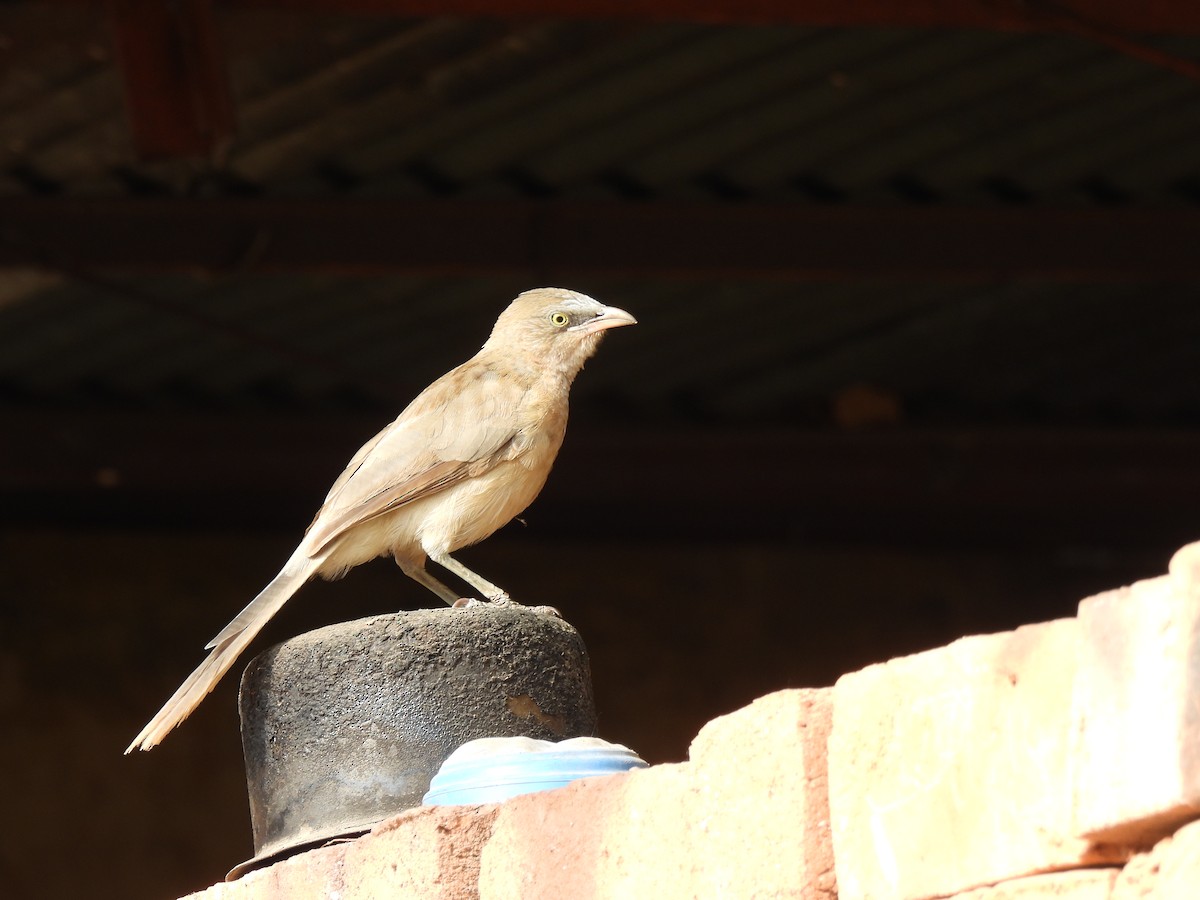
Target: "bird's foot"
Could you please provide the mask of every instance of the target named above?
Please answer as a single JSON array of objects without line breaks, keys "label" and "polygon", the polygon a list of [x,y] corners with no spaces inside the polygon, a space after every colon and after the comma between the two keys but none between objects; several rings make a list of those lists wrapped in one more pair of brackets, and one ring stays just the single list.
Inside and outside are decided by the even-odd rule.
[{"label": "bird's foot", "polygon": [[489,598],[485,601],[478,598],[460,598],[452,604],[452,608],[471,608],[479,606],[486,606],[498,608],[523,608],[523,605],[513,600],[506,594],[502,594]]},{"label": "bird's foot", "polygon": [[477,598],[460,598],[452,604],[452,608],[459,609],[467,609],[485,606],[495,608],[513,608],[526,609],[534,613],[562,619],[561,613],[555,607],[545,606],[527,607],[505,594],[483,601]]}]

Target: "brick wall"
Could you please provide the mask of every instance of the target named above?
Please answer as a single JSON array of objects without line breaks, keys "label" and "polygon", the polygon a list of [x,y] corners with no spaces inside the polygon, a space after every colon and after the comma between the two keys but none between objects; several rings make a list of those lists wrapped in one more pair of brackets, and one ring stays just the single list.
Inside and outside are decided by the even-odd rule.
[{"label": "brick wall", "polygon": [[206,900],[409,897],[449,900],[453,898],[829,898],[880,900],[952,897],[967,900],[1196,900],[1200,893],[1200,550],[1199,543],[1177,552],[1166,575],[1088,598],[1076,616],[976,637],[846,674],[832,688],[775,692],[706,725],[692,743],[688,761],[597,779],[491,806],[416,809],[397,816],[359,840],[317,849],[192,896]]}]

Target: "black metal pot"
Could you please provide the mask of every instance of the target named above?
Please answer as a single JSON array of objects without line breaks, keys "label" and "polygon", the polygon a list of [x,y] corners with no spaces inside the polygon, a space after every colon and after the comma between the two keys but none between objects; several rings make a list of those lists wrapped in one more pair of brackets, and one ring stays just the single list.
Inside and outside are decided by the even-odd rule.
[{"label": "black metal pot", "polygon": [[520,735],[555,740],[594,734],[595,715],[588,659],[580,635],[561,618],[523,607],[495,607],[483,604],[468,608],[407,611],[328,626],[268,649],[250,663],[241,680],[240,707],[255,856],[230,872],[229,878],[335,837],[361,834],[386,818],[417,805],[443,760],[460,744],[479,737]]}]

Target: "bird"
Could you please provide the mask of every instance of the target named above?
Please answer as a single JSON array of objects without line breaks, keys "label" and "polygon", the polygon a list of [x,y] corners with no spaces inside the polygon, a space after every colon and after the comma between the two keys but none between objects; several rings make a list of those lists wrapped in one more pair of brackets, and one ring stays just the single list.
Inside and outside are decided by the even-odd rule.
[{"label": "bird", "polygon": [[204,647],[211,651],[124,751],[154,748],[199,705],[274,614],[303,585],[315,576],[335,580],[357,565],[391,554],[402,572],[452,606],[463,605],[459,594],[426,570],[427,559],[462,579],[487,599],[470,601],[519,606],[506,591],[466,567],[449,554],[485,539],[522,512],[541,492],[565,436],[570,386],[608,329],[637,323],[630,313],[566,288],[539,288],[522,292],[503,310],[478,354],[428,385],[394,420],[358,450],[334,484],[298,546],[273,580]]}]

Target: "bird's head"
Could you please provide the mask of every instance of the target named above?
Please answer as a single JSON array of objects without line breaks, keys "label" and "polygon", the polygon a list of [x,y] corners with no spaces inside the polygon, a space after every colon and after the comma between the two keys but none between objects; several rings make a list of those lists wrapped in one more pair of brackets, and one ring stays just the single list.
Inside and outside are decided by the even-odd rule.
[{"label": "bird's head", "polygon": [[522,293],[501,313],[484,348],[528,354],[541,366],[549,367],[572,378],[594,352],[605,331],[620,326],[636,324],[636,319],[624,310],[603,304],[581,293],[559,288],[536,288]]}]

